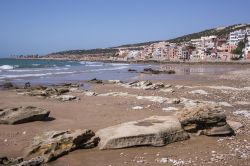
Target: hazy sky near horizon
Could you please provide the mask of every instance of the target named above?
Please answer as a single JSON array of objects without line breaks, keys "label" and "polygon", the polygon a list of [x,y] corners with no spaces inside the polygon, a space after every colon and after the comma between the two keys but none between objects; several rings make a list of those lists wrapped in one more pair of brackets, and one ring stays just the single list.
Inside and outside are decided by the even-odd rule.
[{"label": "hazy sky near horizon", "polygon": [[174,38],[182,35],[216,27],[240,23],[250,23],[250,0],[0,0],[0,57],[7,56],[14,54],[45,54],[58,51],[73,49],[80,49],[101,48],[121,45],[122,44],[134,43]]}]

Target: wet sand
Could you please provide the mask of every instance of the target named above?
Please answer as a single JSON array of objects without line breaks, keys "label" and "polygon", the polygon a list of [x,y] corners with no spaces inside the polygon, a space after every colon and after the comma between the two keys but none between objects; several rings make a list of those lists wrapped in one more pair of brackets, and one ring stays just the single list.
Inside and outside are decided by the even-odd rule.
[{"label": "wet sand", "polygon": [[[98,166],[143,165],[175,165],[172,163],[160,163],[161,158],[170,158],[175,160],[182,161],[188,165],[211,165],[215,166],[219,165],[246,166],[250,164],[250,119],[240,115],[232,114],[237,110],[249,110],[250,105],[238,105],[236,101],[249,101],[250,95],[250,91],[214,89],[208,86],[225,86],[239,88],[250,87],[250,82],[244,79],[240,80],[222,79],[220,74],[214,75],[207,74],[203,75],[193,75],[189,77],[181,75],[177,75],[175,80],[153,80],[153,82],[162,82],[166,84],[171,84],[175,92],[173,93],[167,93],[156,90],[147,90],[127,88],[114,84],[91,84],[91,90],[100,94],[111,92],[126,92],[130,94],[145,96],[159,96],[172,98],[176,97],[178,98],[183,97],[191,99],[221,102],[227,102],[234,107],[222,107],[229,119],[242,123],[245,127],[239,130],[234,137],[220,137],[192,136],[190,140],[175,143],[162,147],[137,147],[115,150],[99,150],[98,148],[77,150],[66,155],[47,165],[74,166],[78,166],[82,165],[89,166],[93,165]],[[172,106],[180,109],[184,106],[178,105],[172,105],[144,100],[139,100],[129,97],[118,97],[108,96],[104,97],[98,96],[86,96],[82,93],[72,93],[82,99],[78,101],[61,102],[54,99],[46,99],[35,97],[19,95],[13,90],[2,90],[0,93],[0,108],[20,106],[34,106],[43,108],[51,111],[50,115],[55,120],[44,122],[34,122],[16,125],[0,125],[0,154],[6,155],[10,157],[18,157],[25,154],[25,150],[32,140],[33,137],[46,131],[53,130],[76,129],[90,129],[94,131],[110,126],[129,121],[138,120],[149,117],[153,115],[171,115],[175,112],[166,112],[161,109]],[[190,94],[189,91],[201,89],[209,93],[208,95],[194,94]],[[132,106],[141,106],[145,108],[141,110],[133,110]],[[183,85],[187,87],[177,89],[175,85]],[[224,156],[217,158],[214,154]],[[183,165],[181,161],[179,165]]]}]

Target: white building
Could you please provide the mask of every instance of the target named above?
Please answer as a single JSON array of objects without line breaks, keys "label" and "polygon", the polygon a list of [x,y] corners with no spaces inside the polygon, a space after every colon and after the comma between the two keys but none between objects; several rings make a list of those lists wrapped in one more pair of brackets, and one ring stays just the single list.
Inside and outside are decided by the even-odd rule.
[{"label": "white building", "polygon": [[236,45],[238,45],[239,42],[244,40],[244,39],[246,35],[249,36],[250,36],[250,30],[248,27],[247,29],[243,29],[235,31],[230,33],[229,38],[229,44]]},{"label": "white building", "polygon": [[248,38],[248,42],[246,44],[244,51],[244,58],[246,59],[250,58],[248,57],[250,50],[250,36],[248,36],[247,40]]}]

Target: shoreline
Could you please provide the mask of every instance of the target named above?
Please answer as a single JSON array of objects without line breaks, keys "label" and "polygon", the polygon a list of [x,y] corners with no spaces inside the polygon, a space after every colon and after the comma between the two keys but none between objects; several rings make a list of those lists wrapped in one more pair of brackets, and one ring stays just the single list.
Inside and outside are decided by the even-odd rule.
[{"label": "shoreline", "polygon": [[7,59],[26,60],[46,60],[71,61],[81,61],[94,62],[113,63],[117,63],[136,64],[178,64],[197,65],[250,65],[250,61],[165,61],[149,60],[143,61],[145,60],[132,61],[108,60],[100,60],[102,59],[94,60],[79,59],[63,58],[0,58],[3,59]]}]

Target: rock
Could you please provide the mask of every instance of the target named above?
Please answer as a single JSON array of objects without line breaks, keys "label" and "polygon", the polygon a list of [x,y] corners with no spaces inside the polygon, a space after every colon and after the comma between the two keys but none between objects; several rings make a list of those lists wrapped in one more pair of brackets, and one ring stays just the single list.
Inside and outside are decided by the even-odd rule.
[{"label": "rock", "polygon": [[168,93],[174,93],[175,92],[172,88],[168,88],[166,89],[160,89],[161,92]]},{"label": "rock", "polygon": [[172,85],[171,84],[167,84],[163,87],[168,88],[172,87]]},{"label": "rock", "polygon": [[60,86],[62,87],[72,88],[76,88],[79,87],[84,85],[82,84],[75,84],[69,83],[65,83]]},{"label": "rock", "polygon": [[174,74],[177,73],[173,70],[167,70],[165,71],[163,72],[165,73],[170,74]]},{"label": "rock", "polygon": [[99,93],[89,91],[85,91],[84,94],[86,96],[97,96],[98,94]]},{"label": "rock", "polygon": [[47,97],[48,95],[45,90],[33,90],[28,92],[22,93],[25,95],[34,96]]},{"label": "rock", "polygon": [[7,166],[16,165],[22,162],[23,162],[23,158],[20,157],[16,158],[9,158],[6,156],[1,156],[0,154],[0,165],[3,166]]},{"label": "rock", "polygon": [[36,87],[26,88],[26,90],[23,94],[31,96],[35,96],[46,97],[56,96],[64,94],[70,91],[70,88],[64,87],[56,87],[58,88],[48,87],[38,86]]},{"label": "rock", "polygon": [[208,95],[209,93],[203,90],[194,90],[188,93],[193,94],[197,94],[204,95]]},{"label": "rock", "polygon": [[99,139],[96,137],[94,132],[90,130],[85,130],[80,129],[76,130],[53,131],[46,132],[43,134],[34,138],[33,141],[32,145],[28,148],[28,155],[37,156],[39,156],[43,157],[45,163],[56,159],[68,153],[77,149],[93,148],[93,147],[97,146]]},{"label": "rock", "polygon": [[154,84],[153,84],[145,88],[145,90],[154,90],[159,89],[164,87],[164,84],[162,83],[156,83]]},{"label": "rock", "polygon": [[137,70],[129,68],[128,71],[129,72],[137,72]]},{"label": "rock", "polygon": [[118,80],[108,80],[108,83],[113,84],[119,84],[123,82],[119,80]]},{"label": "rock", "polygon": [[130,87],[138,89],[150,90],[154,90],[159,89],[164,87],[164,84],[162,83],[157,83],[153,84],[152,82],[148,81],[132,81],[134,82],[130,82],[124,85],[127,87]]},{"label": "rock", "polygon": [[44,90],[48,88],[46,87],[41,85],[37,85],[37,86],[30,87],[29,89],[32,90]]},{"label": "rock", "polygon": [[231,128],[235,131],[236,131],[244,127],[243,124],[242,124],[239,122],[228,120],[227,121],[227,122]]},{"label": "rock", "polygon": [[137,121],[134,121],[125,123],[99,130],[96,134],[100,139],[99,149],[114,149],[131,147],[136,146],[163,146],[173,142],[185,140],[189,138],[189,136],[181,127],[181,125],[177,118],[170,116],[154,116],[149,118]]},{"label": "rock", "polygon": [[197,132],[200,130],[204,130],[203,134],[211,136],[220,135],[229,135],[234,134],[234,133],[231,127],[227,124],[226,119],[226,115],[219,110],[219,108],[201,104],[197,106],[184,108],[177,116],[184,130],[190,132]]},{"label": "rock", "polygon": [[159,96],[137,96],[136,98],[139,100],[147,100],[153,102],[163,103],[167,101],[169,99]]},{"label": "rock", "polygon": [[238,111],[234,111],[233,114],[235,115],[239,115],[243,116],[247,118],[250,118],[250,111],[246,110],[236,110]]},{"label": "rock", "polygon": [[180,99],[176,98],[168,98],[166,102],[168,104],[178,104],[182,101]]},{"label": "rock", "polygon": [[230,107],[234,107],[232,105],[226,102],[219,102],[219,104],[218,102],[219,106]]},{"label": "rock", "polygon": [[[181,103],[184,104],[184,105],[186,108],[198,106],[202,104],[208,104],[208,102],[196,100],[189,99],[185,98],[181,98]],[[209,101],[209,104],[214,105],[216,105],[216,103],[210,103]]]},{"label": "rock", "polygon": [[10,108],[0,109],[0,124],[17,124],[30,122],[37,121],[42,121],[47,120],[50,113],[51,112],[40,108],[29,106],[27,107],[22,107]]},{"label": "rock", "polygon": [[227,124],[221,126],[220,125],[212,127],[212,128],[204,130],[203,133],[204,134],[208,136],[213,136],[228,135],[232,135],[234,132],[232,128]]},{"label": "rock", "polygon": [[168,104],[178,104],[180,103],[180,99],[174,98],[167,98],[159,96],[136,96],[136,99],[141,100],[147,100],[153,102],[164,103],[166,102]]},{"label": "rock", "polygon": [[38,156],[38,157],[33,158],[27,161],[24,161],[16,165],[19,166],[42,166],[44,162],[44,161],[43,157]]},{"label": "rock", "polygon": [[70,91],[69,88],[67,88],[61,87],[63,88],[58,88],[56,89],[57,93],[57,95],[61,95],[69,92]]},{"label": "rock", "polygon": [[144,108],[141,106],[135,106],[131,108],[134,110],[142,110]]},{"label": "rock", "polygon": [[7,82],[3,83],[2,87],[5,89],[10,89],[14,88],[14,85],[10,82]]},{"label": "rock", "polygon": [[30,88],[31,87],[31,83],[30,82],[26,82],[24,86],[24,89]]},{"label": "rock", "polygon": [[52,98],[55,98],[62,101],[66,101],[79,100],[79,98],[75,96],[71,95],[62,95],[58,96],[52,96]]},{"label": "rock", "polygon": [[145,68],[142,73],[147,74],[174,74],[177,73],[173,70],[157,70],[150,68]]},{"label": "rock", "polygon": [[160,71],[159,70],[155,70],[151,68],[145,68],[142,73],[147,74],[160,74]]},{"label": "rock", "polygon": [[83,89],[77,87],[76,87],[69,88],[69,91],[75,93],[82,93],[83,91]]},{"label": "rock", "polygon": [[180,89],[184,89],[186,87],[183,85],[176,85],[175,88]]},{"label": "rock", "polygon": [[103,82],[103,81],[95,78],[93,79],[88,81],[88,82],[98,84],[102,84]]},{"label": "rock", "polygon": [[126,97],[135,97],[138,95],[129,94],[126,92],[108,92],[110,93],[99,94],[98,96],[104,97],[108,96],[112,96],[117,97],[117,96]]},{"label": "rock", "polygon": [[147,87],[152,85],[153,83],[149,81],[137,81],[139,80],[131,82],[130,82],[126,84],[125,85],[125,86],[139,89],[145,89]]},{"label": "rock", "polygon": [[237,101],[236,104],[241,105],[250,105],[250,102],[244,101]]},{"label": "rock", "polygon": [[168,112],[177,111],[178,109],[179,108],[172,107],[168,107],[166,108],[162,108],[162,110]]},{"label": "rock", "polygon": [[2,164],[7,163],[8,159],[8,157],[6,156],[0,155],[0,164]]}]

